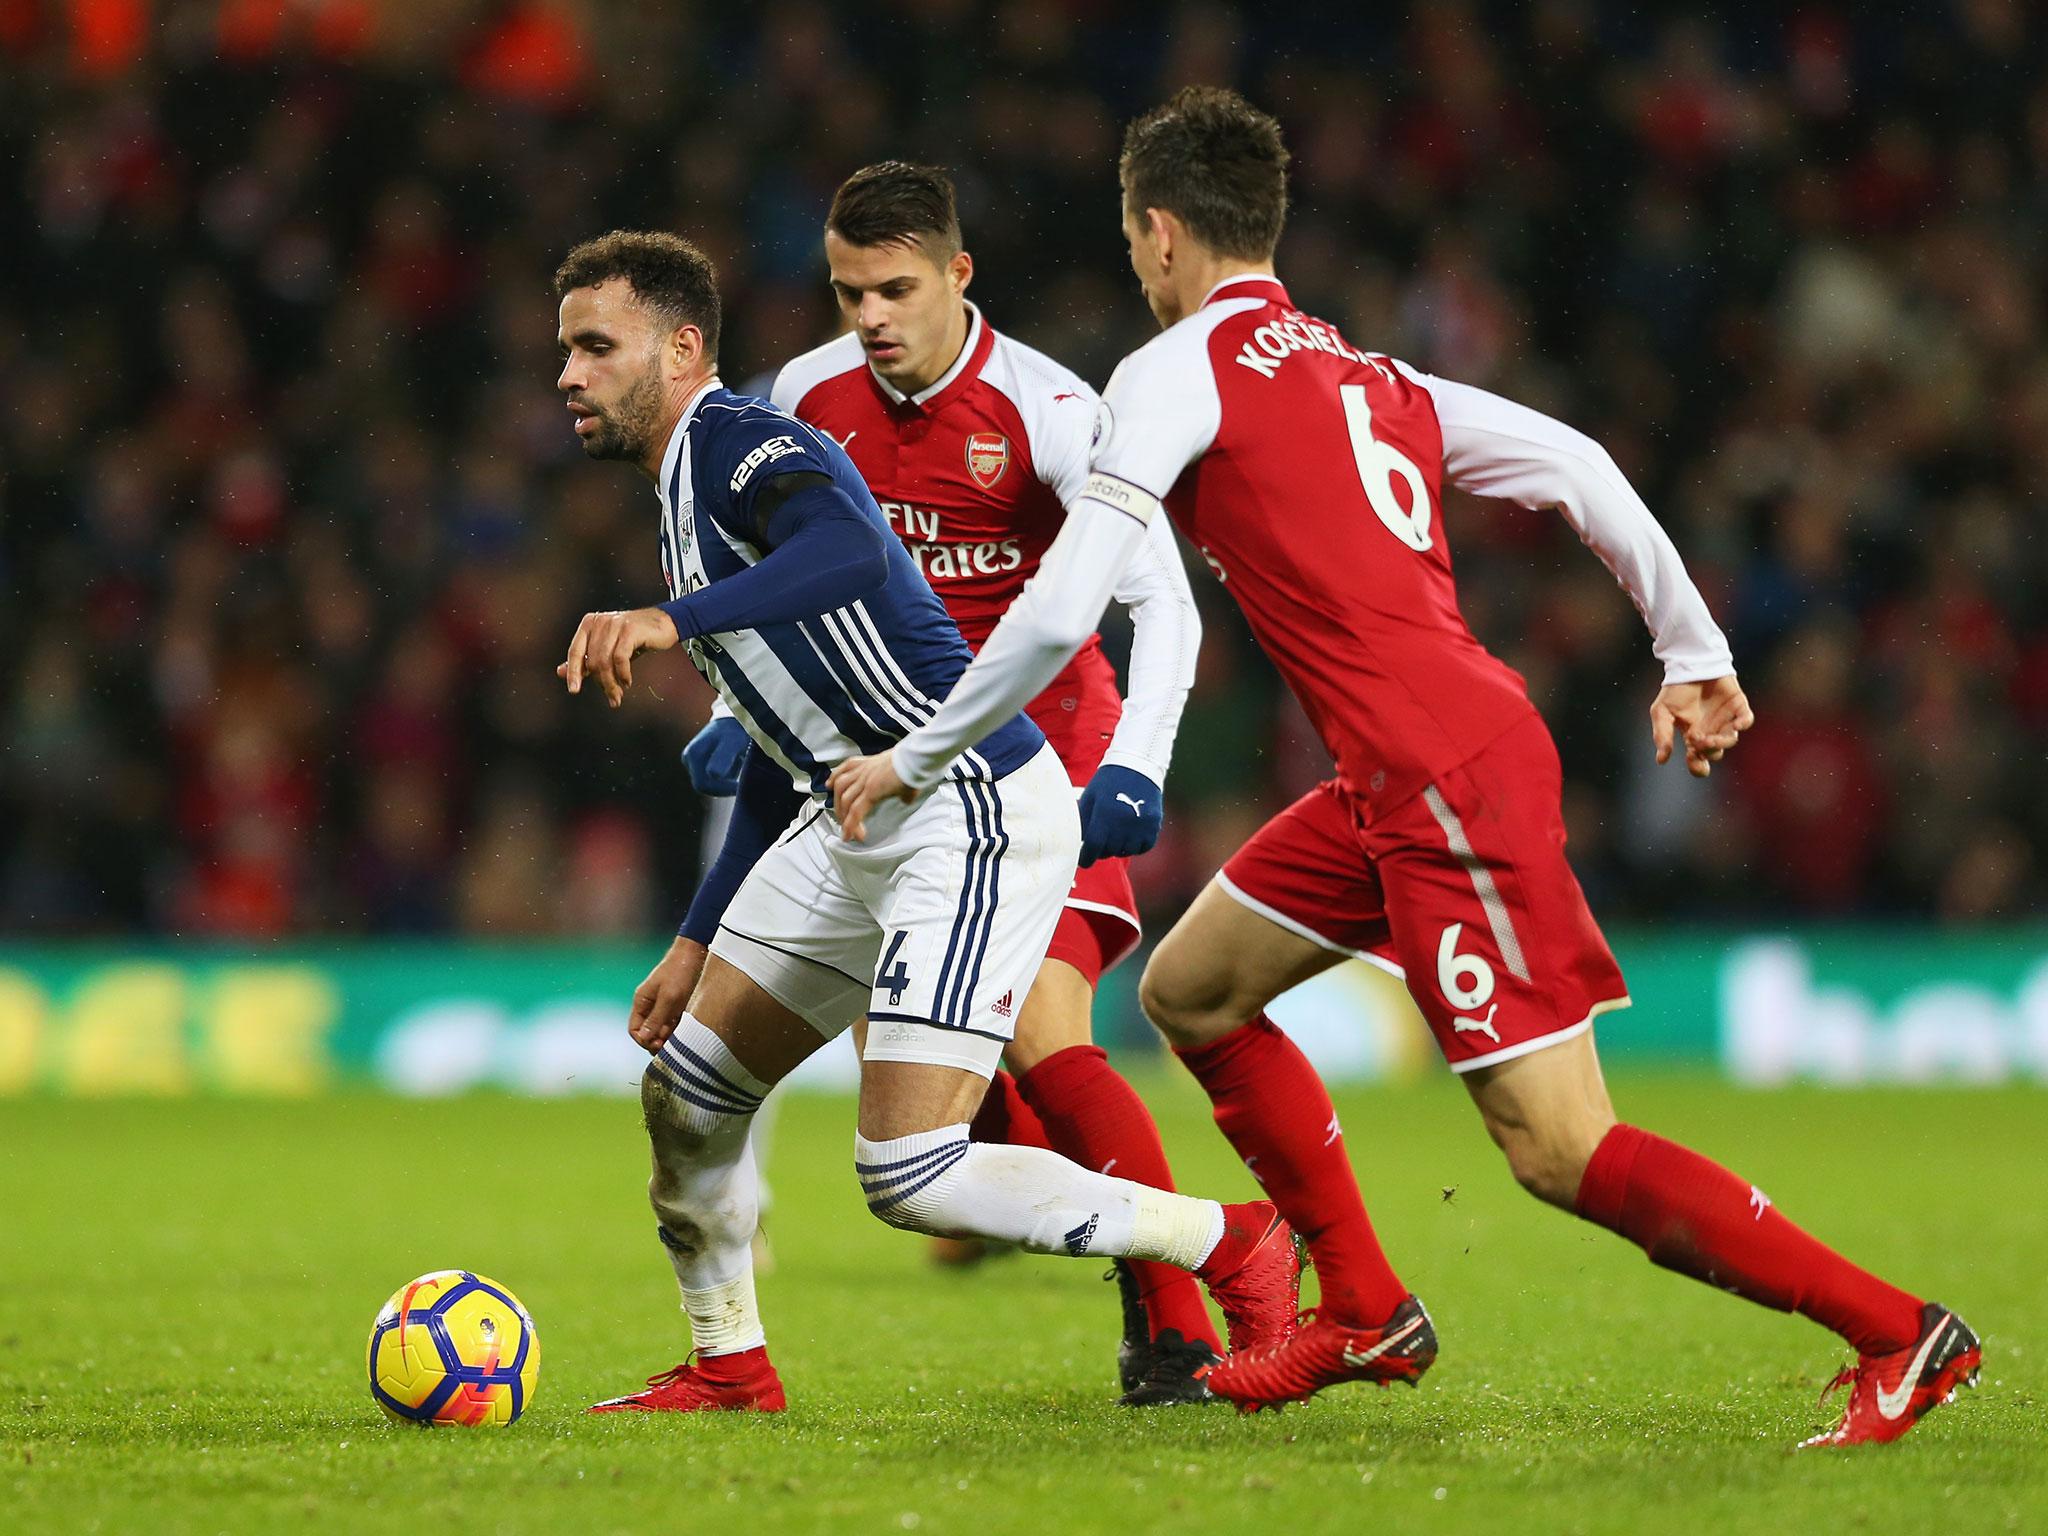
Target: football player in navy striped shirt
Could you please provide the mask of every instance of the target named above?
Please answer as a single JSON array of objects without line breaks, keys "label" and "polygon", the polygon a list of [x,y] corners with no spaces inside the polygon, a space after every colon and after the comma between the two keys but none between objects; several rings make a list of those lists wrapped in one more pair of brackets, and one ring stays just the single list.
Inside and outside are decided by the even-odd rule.
[{"label": "football player in navy striped shirt", "polygon": [[966,644],[838,444],[767,402],[725,389],[716,372],[720,309],[712,265],[675,235],[618,231],[575,248],[556,274],[562,393],[587,456],[631,462],[657,484],[665,603],[583,616],[558,671],[573,694],[590,681],[617,707],[639,652],[682,646],[752,738],[729,832],[670,949],[635,994],[628,1031],[653,1057],[642,1082],[654,1167],[650,1193],[692,1330],[696,1356],[593,1411],[781,1410],[785,1402],[756,1307],[750,1247],[758,1216],[748,1126],[768,1088],[859,1017],[867,1017],[855,1165],[872,1211],[899,1228],[986,1237],[1044,1253],[1130,1257],[1175,1264],[1202,1277],[1224,1311],[1232,1349],[1273,1347],[1292,1335],[1299,1273],[1288,1231],[1268,1202],[1219,1205],[1096,1173],[1041,1148],[969,1143],[968,1130],[1073,881],[1080,836],[1071,782],[1036,725],[1017,713],[942,770],[932,794],[869,817],[861,843],[843,838],[826,787],[836,763],[887,750],[932,716],[971,658]]}]

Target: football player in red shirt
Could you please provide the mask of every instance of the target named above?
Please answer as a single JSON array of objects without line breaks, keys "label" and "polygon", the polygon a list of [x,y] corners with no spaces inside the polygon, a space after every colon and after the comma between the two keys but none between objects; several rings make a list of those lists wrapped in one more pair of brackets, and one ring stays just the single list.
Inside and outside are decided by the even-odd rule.
[{"label": "football player in red shirt", "polygon": [[[971,647],[979,647],[1039,565],[1086,480],[1099,403],[1094,389],[1056,362],[996,331],[965,294],[975,269],[963,243],[951,180],[937,168],[891,161],[858,170],[837,190],[823,237],[833,292],[849,330],[780,370],[772,402],[839,441]],[[1129,701],[1120,697],[1115,671],[1092,633],[1027,706],[1081,793],[1082,864],[1034,986],[1017,1003],[1016,1035],[976,1124],[976,1138],[1045,1145],[1082,1164],[1171,1190],[1171,1173],[1150,1113],[1091,1038],[1091,1011],[1099,978],[1133,950],[1142,936],[1126,860],[1151,848],[1159,832],[1163,782],[1200,641],[1200,621],[1170,529],[1164,519],[1128,558],[1113,588],[1133,619]],[[1194,1278],[1168,1265],[1117,1260],[1127,1299],[1126,1337],[1118,1355],[1126,1402],[1139,1407],[1210,1399],[1197,1374],[1222,1353]],[[715,720],[686,754],[710,755],[740,729]],[[721,786],[691,763],[699,789]]]},{"label": "football player in red shirt", "polygon": [[1337,774],[1255,835],[1156,950],[1141,987],[1146,1010],[1213,1098],[1217,1123],[1315,1254],[1322,1304],[1286,1345],[1211,1369],[1208,1384],[1248,1410],[1300,1400],[1337,1381],[1416,1381],[1437,1353],[1431,1320],[1390,1267],[1368,1221],[1327,1094],[1303,1056],[1263,1015],[1274,996],[1353,953],[1396,967],[1524,1188],[1638,1243],[1654,1262],[1836,1330],[1858,1353],[1842,1422],[1809,1444],[1893,1440],[1978,1371],[1980,1341],[1955,1313],[1866,1273],[1792,1223],[1760,1189],[1695,1152],[1616,1120],[1593,1049],[1592,1018],[1627,1001],[1623,980],[1565,858],[1558,755],[1518,676],[1482,649],[1460,617],[1441,520],[1441,484],[1563,513],[1642,611],[1666,677],[1650,711],[1656,754],[1704,776],[1753,721],[1726,644],[1668,539],[1607,454],[1592,440],[1539,413],[1353,346],[1332,324],[1296,310],[1272,269],[1285,209],[1285,151],[1277,123],[1229,91],[1192,87],[1130,126],[1119,167],[1133,265],[1163,334],[1124,361],[1104,393],[1109,421],[1085,489],[1042,567],[934,718],[886,754],[842,762],[831,781],[848,837],[878,799],[912,796],[1055,669],[1102,609],[1102,573],[1145,538],[1163,508],[1207,557],[1330,748]]}]

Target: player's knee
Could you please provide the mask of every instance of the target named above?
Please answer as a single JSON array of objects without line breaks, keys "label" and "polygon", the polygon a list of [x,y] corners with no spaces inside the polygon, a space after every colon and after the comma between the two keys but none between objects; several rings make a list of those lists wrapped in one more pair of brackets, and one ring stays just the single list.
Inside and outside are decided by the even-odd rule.
[{"label": "player's knee", "polygon": [[1186,1048],[1205,1044],[1243,1021],[1230,1015],[1228,987],[1205,982],[1200,973],[1178,963],[1177,957],[1163,944],[1148,962],[1138,985],[1141,1010],[1173,1047]]},{"label": "player's knee", "polygon": [[871,1213],[885,1224],[903,1231],[957,1235],[962,1229],[962,1206],[974,1203],[968,1192],[973,1182],[968,1170],[971,1147],[964,1125],[938,1134],[926,1133],[873,1142],[856,1132],[855,1170]]},{"label": "player's knee", "polygon": [[884,1208],[871,1203],[869,1208],[872,1214],[886,1225],[901,1231],[929,1233],[933,1231],[916,1210],[906,1205],[900,1205]]},{"label": "player's knee", "polygon": [[1569,1210],[1574,1206],[1578,1190],[1591,1149],[1579,1147],[1576,1137],[1548,1134],[1530,1128],[1516,1128],[1495,1137],[1507,1159],[1512,1175],[1520,1186],[1541,1201]]},{"label": "player's knee", "polygon": [[641,1087],[642,1118],[658,1165],[666,1163],[685,1165],[720,1157],[745,1138],[753,1116],[708,1107],[685,1096],[657,1063],[651,1063],[643,1072]]},{"label": "player's knee", "polygon": [[[641,1100],[644,1125],[651,1139],[658,1147],[665,1143],[678,1144],[691,1138],[685,1127],[689,1107],[681,1100],[673,1085],[653,1062],[643,1072],[641,1083]],[[701,1132],[694,1138],[701,1141]]]}]

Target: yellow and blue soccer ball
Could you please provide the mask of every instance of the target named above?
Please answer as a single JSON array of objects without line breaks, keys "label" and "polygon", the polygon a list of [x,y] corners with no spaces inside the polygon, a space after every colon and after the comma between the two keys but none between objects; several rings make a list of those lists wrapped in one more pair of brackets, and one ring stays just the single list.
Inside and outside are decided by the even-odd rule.
[{"label": "yellow and blue soccer ball", "polygon": [[367,1349],[369,1388],[380,1406],[395,1419],[418,1424],[508,1425],[518,1418],[530,1401],[538,1379],[539,1345],[531,1316],[507,1288],[466,1270],[443,1270],[424,1275],[397,1290],[376,1317]]}]

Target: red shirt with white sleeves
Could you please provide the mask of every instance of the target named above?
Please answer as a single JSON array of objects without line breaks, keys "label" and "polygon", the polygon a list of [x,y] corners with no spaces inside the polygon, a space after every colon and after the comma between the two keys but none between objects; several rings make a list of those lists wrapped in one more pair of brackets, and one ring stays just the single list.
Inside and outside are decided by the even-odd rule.
[{"label": "red shirt with white sleeves", "polygon": [[1199,308],[1123,361],[1104,393],[1104,424],[1069,532],[935,719],[907,735],[893,754],[905,782],[920,786],[991,726],[1101,610],[1100,571],[1157,524],[1160,505],[1202,551],[1312,719],[1347,789],[1369,815],[1404,801],[1517,726],[1537,719],[1520,677],[1481,646],[1460,615],[1440,510],[1443,481],[1481,496],[1557,508],[1608,566],[1642,612],[1669,684],[1732,674],[1730,651],[1669,539],[1603,449],[1573,428],[1494,394],[1434,377],[1352,345],[1329,323],[1296,310],[1275,276],[1246,274],[1218,284]]},{"label": "red shirt with white sleeves", "polygon": [[[772,388],[772,402],[834,437],[844,448],[971,647],[978,650],[1039,565],[1086,480],[1100,402],[1093,388],[1044,355],[997,332],[972,304],[962,353],[945,374],[916,396],[906,396],[870,369],[857,336],[849,332],[785,365]],[[1107,759],[1163,782],[1200,636],[1193,603],[1169,532],[1163,528],[1130,562],[1114,594],[1133,605],[1135,626],[1129,702],[1120,698],[1115,673],[1093,632],[1042,693],[1026,704],[1079,786]]]}]

